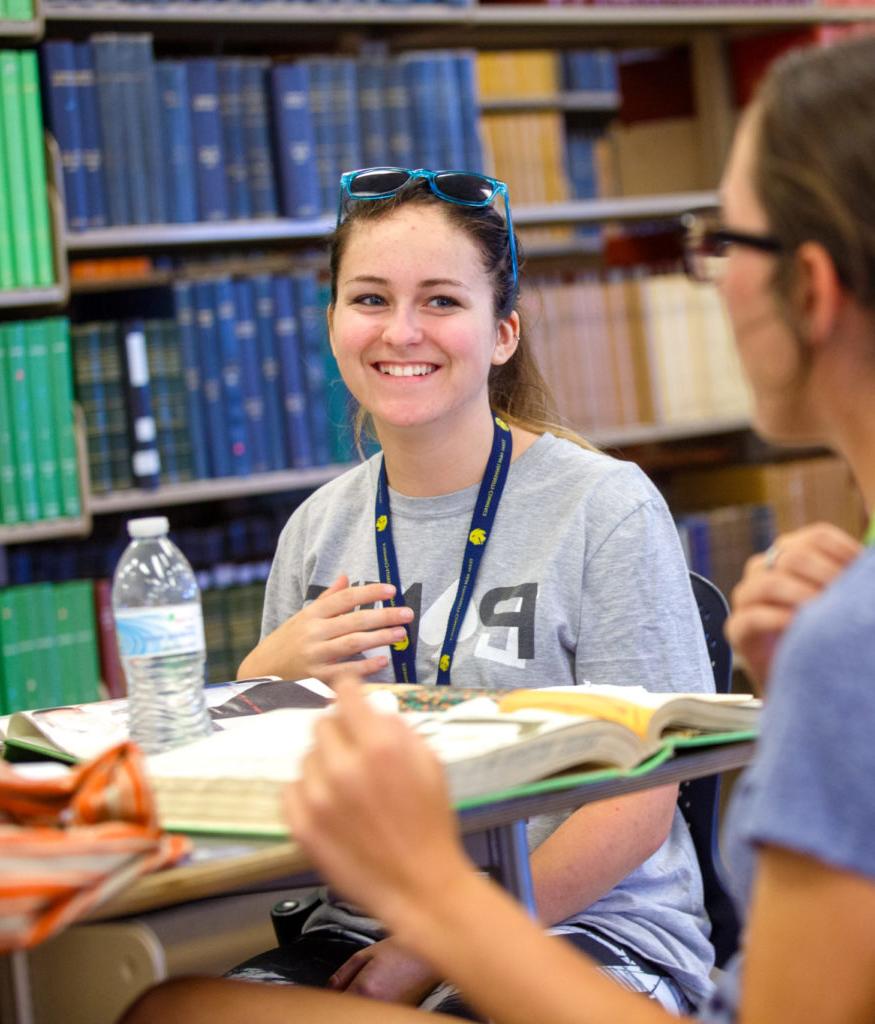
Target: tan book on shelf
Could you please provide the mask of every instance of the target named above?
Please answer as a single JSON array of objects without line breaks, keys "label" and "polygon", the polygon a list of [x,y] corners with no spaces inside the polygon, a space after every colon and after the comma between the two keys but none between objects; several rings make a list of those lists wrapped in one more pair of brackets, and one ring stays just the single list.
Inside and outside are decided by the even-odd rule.
[{"label": "tan book on shelf", "polygon": [[623,275],[616,271],[609,271],[603,282],[603,291],[605,310],[605,323],[609,339],[613,373],[616,387],[618,416],[616,426],[629,425],[643,422],[636,382],[629,313],[626,303],[626,292]]},{"label": "tan book on shelf", "polygon": [[615,145],[620,189],[623,195],[648,195],[687,191],[696,191],[712,187],[713,183],[706,181],[701,166],[701,134],[697,119],[685,117],[643,122],[627,125],[616,123],[609,130]]},{"label": "tan book on shelf", "polygon": [[638,409],[641,423],[649,424],[656,422],[657,413],[653,372],[648,353],[644,310],[642,300],[642,285],[645,275],[641,272],[634,272],[623,279],[623,288],[626,314]]},{"label": "tan book on shelf", "polygon": [[716,417],[742,417],[750,415],[750,395],[741,367],[732,330],[724,304],[714,286],[691,283],[691,294],[698,307],[698,317],[700,336],[697,343],[707,363],[710,383],[710,404],[709,415]]}]

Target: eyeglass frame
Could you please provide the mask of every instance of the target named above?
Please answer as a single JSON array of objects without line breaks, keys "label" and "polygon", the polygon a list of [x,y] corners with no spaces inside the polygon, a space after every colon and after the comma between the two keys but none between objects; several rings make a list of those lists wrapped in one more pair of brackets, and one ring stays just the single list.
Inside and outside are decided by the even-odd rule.
[{"label": "eyeglass frame", "polygon": [[[406,187],[410,182],[421,179],[427,182],[432,193],[441,200],[457,205],[481,209],[490,206],[499,194],[504,199],[505,217],[512,268],[514,292],[519,290],[519,271],[517,249],[513,225],[508,186],[503,182],[479,172],[445,169],[436,171],[423,168],[413,169],[391,166],[376,166],[345,172],[340,177],[340,191],[336,229],[343,221],[344,197],[354,201],[380,200],[390,198]],[[492,189],[490,196],[482,201],[465,200],[452,197],[441,191],[435,179],[444,174],[466,175],[488,184]],[[355,195],[350,190],[350,184],[357,176],[372,171],[394,171],[407,174],[409,178],[395,189],[374,195]]]},{"label": "eyeglass frame", "polygon": [[[776,256],[787,248],[781,241],[771,235],[744,232],[722,227],[711,229],[702,227],[707,211],[689,211],[681,216],[680,225],[683,235],[683,263],[685,272],[690,279],[698,283],[715,283],[715,277],[698,272],[702,243],[707,239],[712,245],[721,246],[738,245]],[[699,226],[699,235],[695,233]]]}]

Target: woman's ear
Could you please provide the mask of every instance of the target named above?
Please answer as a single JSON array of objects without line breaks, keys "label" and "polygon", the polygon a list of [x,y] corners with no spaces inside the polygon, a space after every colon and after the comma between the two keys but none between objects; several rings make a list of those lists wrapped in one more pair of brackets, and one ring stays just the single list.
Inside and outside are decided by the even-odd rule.
[{"label": "woman's ear", "polygon": [[824,344],[832,335],[845,298],[845,291],[831,256],[820,243],[810,241],[802,244],[796,252],[796,286],[794,290],[794,316],[806,343],[813,347]]},{"label": "woman's ear", "polygon": [[336,353],[333,338],[333,325],[335,309],[334,304],[332,303],[327,306],[326,313],[326,318],[327,322],[329,343],[332,354],[336,357]]},{"label": "woman's ear", "polygon": [[502,365],[508,362],[515,352],[519,344],[520,328],[520,318],[518,312],[514,311],[508,316],[498,321],[494,346],[491,361],[493,365]]}]

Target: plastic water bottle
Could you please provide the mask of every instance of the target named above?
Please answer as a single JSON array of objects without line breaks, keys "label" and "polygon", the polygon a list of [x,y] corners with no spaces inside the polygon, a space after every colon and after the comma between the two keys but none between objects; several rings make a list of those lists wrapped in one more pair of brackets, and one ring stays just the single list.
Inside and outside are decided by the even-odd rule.
[{"label": "plastic water bottle", "polygon": [[119,649],[127,683],[130,735],[147,754],[156,753],[210,734],[212,729],[204,694],[205,644],[200,594],[194,572],[184,555],[168,537],[168,518],[159,516],[132,520],[126,525],[131,539],[118,564],[113,578],[112,603]]}]

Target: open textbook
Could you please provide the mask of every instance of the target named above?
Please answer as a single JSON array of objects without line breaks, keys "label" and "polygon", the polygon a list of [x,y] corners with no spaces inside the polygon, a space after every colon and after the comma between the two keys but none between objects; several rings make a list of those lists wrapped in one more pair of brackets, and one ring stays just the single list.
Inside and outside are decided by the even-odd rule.
[{"label": "open textbook", "polygon": [[[637,687],[571,687],[508,692],[493,699],[481,696],[440,711],[403,711],[408,723],[423,736],[444,764],[453,801],[457,804],[532,783],[564,770],[596,768],[630,769],[690,736],[712,737],[715,742],[754,735],[761,703],[748,695],[649,693]],[[282,788],[297,777],[301,760],[309,747],[314,723],[327,709],[290,708],[227,720],[222,732],[148,759],[148,770],[157,800],[159,818],[165,827],[182,831],[279,835],[286,833],[282,808]]]}]

